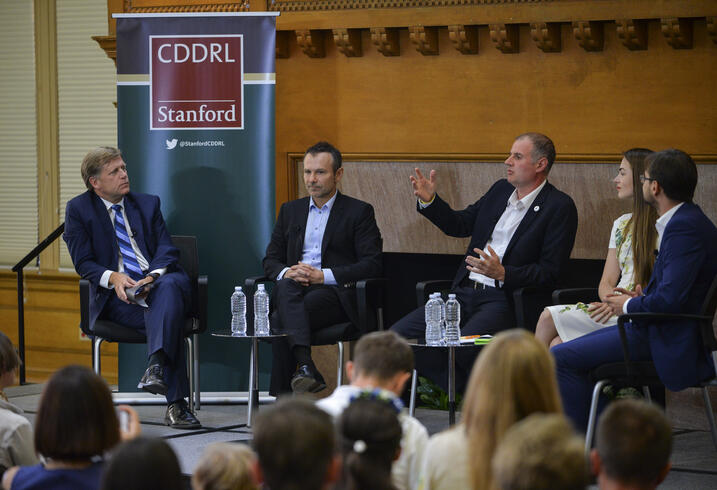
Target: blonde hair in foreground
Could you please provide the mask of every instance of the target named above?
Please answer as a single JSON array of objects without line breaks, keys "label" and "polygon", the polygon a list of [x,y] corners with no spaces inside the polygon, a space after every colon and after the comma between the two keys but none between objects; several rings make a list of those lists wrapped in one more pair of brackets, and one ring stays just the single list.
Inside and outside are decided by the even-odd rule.
[{"label": "blonde hair in foreground", "polygon": [[193,490],[257,490],[258,488],[254,481],[252,465],[256,459],[255,454],[250,447],[244,444],[228,443],[212,443],[205,449],[191,480]]},{"label": "blonde hair in foreground", "polygon": [[[480,462],[490,462],[497,446],[508,429],[516,422],[535,412],[562,413],[553,360],[546,347],[536,340],[534,336],[525,330],[514,329],[499,333],[482,351],[473,367],[464,400],[462,412],[462,420],[468,441],[469,461]],[[474,490],[494,489],[493,476],[489,464],[472,464],[469,471]]]}]

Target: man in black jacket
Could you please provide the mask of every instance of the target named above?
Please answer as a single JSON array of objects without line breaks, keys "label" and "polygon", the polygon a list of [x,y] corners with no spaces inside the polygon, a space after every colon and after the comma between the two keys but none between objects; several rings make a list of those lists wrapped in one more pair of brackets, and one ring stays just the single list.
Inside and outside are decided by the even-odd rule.
[{"label": "man in black jacket", "polygon": [[367,203],[341,194],[336,187],[343,175],[341,152],[328,143],[320,142],[307,149],[304,158],[304,180],[309,196],[285,203],[281,207],[263,263],[265,274],[277,282],[272,295],[275,313],[272,317],[272,332],[289,334],[286,342],[274,342],[274,360],[272,368],[271,393],[276,394],[291,390],[297,393],[321,391],[326,385],[311,359],[310,342],[311,332],[344,321],[358,322],[354,287],[357,280],[380,276],[382,242],[372,206]]},{"label": "man in black jacket", "polygon": [[[526,133],[516,138],[506,161],[506,179],[499,180],[478,201],[461,211],[454,210],[435,193],[435,170],[426,179],[417,168],[411,179],[416,197],[418,211],[448,235],[458,237],[471,237],[465,260],[466,265],[459,268],[451,286],[461,306],[461,335],[490,334],[516,326],[510,298],[514,289],[531,286],[550,291],[555,287],[561,268],[567,263],[574,243],[577,226],[577,210],[572,199],[546,181],[555,158],[555,148],[549,137],[538,133]],[[425,334],[424,308],[420,307],[400,320],[390,328],[407,338],[422,338]],[[457,379],[462,380],[470,370],[474,356],[457,356],[458,366]]]}]

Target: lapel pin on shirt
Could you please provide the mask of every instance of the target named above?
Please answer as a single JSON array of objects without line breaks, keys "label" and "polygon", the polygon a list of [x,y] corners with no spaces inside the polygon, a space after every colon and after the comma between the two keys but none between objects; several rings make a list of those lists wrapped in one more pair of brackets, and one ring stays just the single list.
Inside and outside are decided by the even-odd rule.
[{"label": "lapel pin on shirt", "polygon": [[533,209],[534,212],[538,212],[540,208],[540,206],[536,205]]}]

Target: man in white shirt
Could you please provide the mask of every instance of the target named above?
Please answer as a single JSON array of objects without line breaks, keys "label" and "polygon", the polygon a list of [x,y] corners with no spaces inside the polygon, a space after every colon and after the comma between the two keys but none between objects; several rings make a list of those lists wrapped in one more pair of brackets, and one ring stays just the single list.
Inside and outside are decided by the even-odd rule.
[{"label": "man in white shirt", "polygon": [[[390,399],[401,406],[398,399],[413,371],[413,353],[407,342],[392,332],[375,332],[363,336],[356,344],[354,352],[354,360],[346,362],[346,372],[351,384],[338,387],[329,397],[319,400],[316,405],[336,418],[347,408],[353,398],[365,390],[380,390]],[[420,466],[428,439],[427,429],[416,419],[401,411],[398,418],[402,428],[401,453],[392,466],[392,480],[398,490],[407,490],[417,488]]]},{"label": "man in white shirt", "polygon": [[[531,286],[549,291],[554,289],[562,268],[568,261],[574,242],[577,226],[577,210],[572,199],[546,181],[555,158],[555,148],[549,137],[538,133],[526,133],[516,138],[506,161],[506,179],[499,180],[478,201],[461,211],[453,210],[436,192],[436,173],[433,169],[426,179],[417,168],[415,176],[411,176],[418,211],[448,235],[458,237],[471,237],[465,260],[466,266],[460,267],[452,283],[452,288],[461,306],[461,335],[492,334],[515,326],[511,292],[522,287]],[[424,307],[419,307],[390,328],[406,338],[422,338],[425,334]],[[460,354],[457,358],[456,382],[459,387],[463,385],[472,366],[474,355]],[[439,382],[443,378],[433,373],[433,362],[418,359],[423,373]]]}]

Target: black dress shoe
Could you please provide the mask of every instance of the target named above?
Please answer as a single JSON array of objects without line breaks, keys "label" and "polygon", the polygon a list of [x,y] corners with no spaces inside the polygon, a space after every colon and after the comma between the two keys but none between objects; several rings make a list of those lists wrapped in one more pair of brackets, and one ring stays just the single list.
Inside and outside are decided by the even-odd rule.
[{"label": "black dress shoe", "polygon": [[292,391],[296,394],[300,394],[308,392],[313,393],[319,392],[326,388],[326,384],[322,376],[314,367],[307,364],[302,364],[297,370],[292,377],[291,382]]},{"label": "black dress shoe", "polygon": [[138,385],[138,388],[153,394],[166,395],[168,388],[163,378],[163,368],[158,364],[153,364],[147,368]]},{"label": "black dress shoe", "polygon": [[181,399],[168,405],[165,417],[165,424],[176,429],[198,429],[202,427],[201,424],[195,416],[189,409],[185,400]]}]

